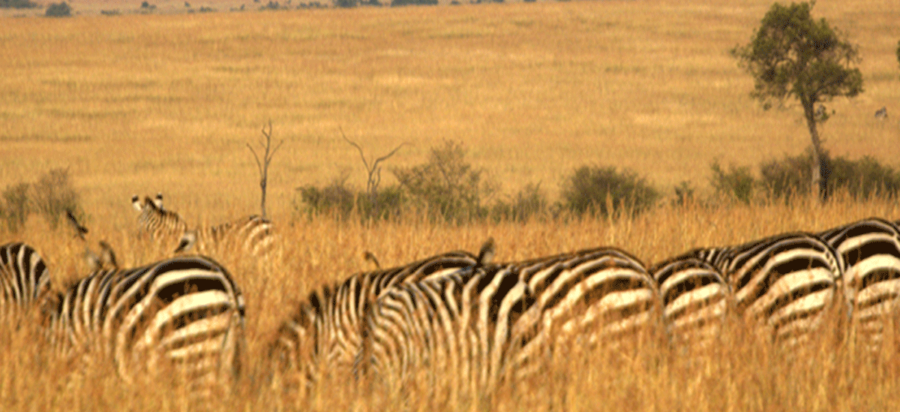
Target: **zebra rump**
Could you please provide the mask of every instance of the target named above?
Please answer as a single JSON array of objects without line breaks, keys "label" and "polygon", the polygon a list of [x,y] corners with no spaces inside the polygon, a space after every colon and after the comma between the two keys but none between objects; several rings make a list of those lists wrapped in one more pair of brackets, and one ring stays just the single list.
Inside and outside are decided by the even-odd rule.
[{"label": "zebra rump", "polygon": [[0,288],[2,292],[0,296],[0,313],[5,314],[16,311],[15,307],[27,307],[33,305],[50,290],[50,275],[45,263],[40,256],[31,246],[21,243],[11,243],[0,246]]},{"label": "zebra rump", "polygon": [[572,344],[592,345],[605,344],[617,349],[632,343],[626,338],[657,324],[658,293],[655,284],[639,261],[622,251],[611,248],[602,248],[531,260],[525,262],[483,266],[438,279],[398,285],[379,298],[367,315],[365,326],[366,340],[358,362],[360,371],[377,381],[382,380],[395,389],[423,379],[450,379],[451,394],[489,391],[504,379],[518,380],[536,374],[549,345]]},{"label": "zebra rump", "polygon": [[269,349],[271,359],[274,363],[276,375],[286,380],[284,384],[289,388],[302,384],[313,385],[320,377],[321,373],[342,371],[349,376],[355,359],[362,344],[361,327],[368,306],[387,290],[396,285],[447,276],[476,265],[476,257],[466,251],[456,251],[437,255],[403,266],[382,270],[354,274],[342,282],[325,286],[309,294],[307,298],[299,304],[290,317],[283,323]]},{"label": "zebra rump", "polygon": [[842,281],[844,295],[850,308],[853,332],[859,344],[869,350],[877,350],[883,345],[886,322],[895,321],[899,315],[900,303],[900,232],[896,224],[879,218],[868,218],[845,225],[830,229],[819,234],[843,259],[847,265]]},{"label": "zebra rump", "polygon": [[817,330],[838,301],[837,296],[839,283],[844,270],[844,260],[826,243],[815,235],[803,233],[787,233],[733,247],[696,249],[680,257],[696,257],[714,265],[726,278],[733,294],[735,313],[762,327],[775,342],[784,347],[791,347],[808,342],[811,333]]},{"label": "zebra rump", "polygon": [[42,306],[51,343],[57,352],[66,357],[78,356],[99,357],[112,360],[118,374],[125,382],[133,382],[140,377],[159,378],[170,370],[185,381],[192,396],[208,397],[215,387],[226,388],[239,371],[239,356],[243,344],[244,314],[245,310],[242,294],[226,269],[210,259],[198,256],[172,258],[134,269],[101,269],[69,286],[63,292],[51,295]]},{"label": "zebra rump", "polygon": [[727,282],[716,268],[705,261],[692,257],[670,259],[655,265],[649,270],[659,286],[663,309],[663,320],[668,340],[675,351],[681,353],[691,351],[702,352],[711,347],[722,331],[729,309],[731,292]]}]

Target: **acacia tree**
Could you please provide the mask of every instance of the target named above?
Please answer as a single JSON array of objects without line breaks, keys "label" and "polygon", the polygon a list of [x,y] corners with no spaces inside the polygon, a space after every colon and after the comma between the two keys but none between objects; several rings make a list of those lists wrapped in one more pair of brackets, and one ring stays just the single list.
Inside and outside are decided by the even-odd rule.
[{"label": "acacia tree", "polygon": [[828,114],[816,116],[816,104],[830,101],[835,97],[854,97],[863,91],[861,71],[851,66],[858,62],[857,49],[823,19],[816,20],[811,17],[811,10],[815,3],[802,3],[786,6],[775,3],[766,14],[748,44],[732,49],[731,54],[739,59],[741,66],[755,78],[755,87],[751,95],[762,102],[764,109],[769,110],[775,102],[781,103],[790,98],[797,99],[801,105],[812,142],[813,153],[812,176],[812,191],[817,192],[820,199],[826,199],[827,171],[824,160],[825,154],[816,124],[828,120]]}]

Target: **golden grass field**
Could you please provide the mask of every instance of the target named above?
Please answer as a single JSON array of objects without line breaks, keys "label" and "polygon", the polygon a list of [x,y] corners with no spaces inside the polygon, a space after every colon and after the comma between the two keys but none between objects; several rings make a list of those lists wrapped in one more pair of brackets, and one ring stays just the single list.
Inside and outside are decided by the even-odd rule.
[{"label": "golden grass field", "polygon": [[[143,264],[170,254],[136,238],[136,212],[130,207],[131,194],[166,193],[166,205],[194,224],[218,223],[259,211],[258,175],[246,143],[257,144],[262,126],[271,120],[276,140],[285,139],[269,170],[268,210],[284,242],[284,256],[258,267],[235,256],[215,256],[233,272],[247,299],[247,355],[235,398],[210,407],[217,410],[392,410],[401,405],[359,393],[343,380],[330,381],[309,398],[293,405],[265,386],[264,347],[296,301],[321,284],[370,268],[361,257],[369,249],[388,267],[452,249],[476,250],[489,235],[495,238],[500,262],[604,245],[620,246],[649,263],[696,246],[736,243],[790,230],[819,230],[868,216],[900,218],[896,201],[855,202],[841,197],[824,207],[813,204],[659,208],[633,219],[443,225],[426,219],[364,224],[325,218],[296,220],[290,208],[298,185],[325,184],[345,170],[351,173],[350,183],[362,188],[365,176],[356,150],[341,139],[341,130],[373,156],[384,154],[403,142],[410,144],[387,162],[385,185],[395,182],[388,169],[425,162],[430,148],[448,139],[465,143],[471,161],[499,183],[502,197],[534,182],[555,197],[561,179],[577,166],[595,164],[631,168],[670,196],[672,186],[689,179],[706,194],[711,160],[753,166],[761,160],[801,152],[810,141],[796,104],[765,113],[748,97],[753,82],[727,53],[732,46],[746,42],[771,2],[669,1],[653,2],[582,2],[174,15],[4,19],[0,34],[0,183],[31,182],[52,168],[68,168],[87,216],[91,246],[103,238],[115,248],[124,267]],[[413,410],[489,409],[774,411],[813,410],[889,411],[900,408],[900,359],[894,346],[873,363],[828,340],[789,364],[736,329],[723,337],[723,345],[703,367],[685,368],[656,344],[641,348],[642,360],[607,363],[600,354],[579,355],[548,366],[548,373],[483,405],[429,404],[428,399],[411,399],[404,407]],[[900,34],[900,5],[894,0],[818,3],[813,14],[826,18],[859,45],[865,92],[855,99],[832,102],[837,113],[820,131],[833,155],[870,156],[897,168],[900,151],[900,106],[900,68],[894,53]],[[0,337],[0,410],[147,411],[182,410],[187,406],[166,382],[125,388],[102,364],[73,386],[66,379],[71,366],[53,363],[37,343],[37,329],[25,327]],[[51,265],[56,286],[88,272],[81,258],[85,244],[34,216],[20,234],[0,232],[4,242],[18,240],[34,245]],[[885,105],[892,117],[881,123],[871,115]]]}]

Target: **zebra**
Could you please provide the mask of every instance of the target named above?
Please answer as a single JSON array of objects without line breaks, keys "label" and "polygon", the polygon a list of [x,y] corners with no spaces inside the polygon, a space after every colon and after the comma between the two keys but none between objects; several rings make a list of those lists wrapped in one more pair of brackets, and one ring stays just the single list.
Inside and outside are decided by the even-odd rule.
[{"label": "zebra", "polygon": [[649,271],[659,287],[663,309],[663,321],[669,343],[676,352],[682,354],[687,352],[698,353],[706,352],[714,345],[724,326],[730,305],[731,291],[727,281],[713,265],[702,260],[693,257],[669,258],[654,265]]},{"label": "zebra", "polygon": [[310,293],[307,298],[298,304],[288,319],[282,323],[269,347],[269,358],[273,365],[276,378],[288,390],[312,388],[326,372],[350,373],[355,359],[362,344],[361,325],[368,307],[377,297],[397,284],[447,276],[476,265],[477,257],[466,251],[454,251],[432,256],[403,266],[380,270],[357,273],[338,283],[326,285]]},{"label": "zebra", "polygon": [[695,249],[684,254],[678,258],[696,257],[713,265],[724,275],[732,292],[735,313],[754,324],[761,326],[768,340],[784,348],[792,348],[809,343],[811,334],[819,328],[838,300],[837,293],[845,267],[843,259],[832,247],[815,235],[798,232],[777,235],[737,246]]},{"label": "zebra", "polygon": [[0,246],[0,288],[3,292],[0,296],[0,315],[6,316],[8,313],[17,312],[24,308],[35,306],[50,290],[50,274],[43,260],[35,249],[25,243],[9,243]]},{"label": "zebra", "polygon": [[888,116],[886,106],[885,106],[875,112],[875,119],[883,120],[887,119]]},{"label": "zebra", "polygon": [[886,319],[897,315],[900,308],[900,231],[897,224],[880,218],[868,218],[820,232],[819,236],[835,249],[846,262],[847,268],[843,275],[842,284],[845,298],[849,307],[851,323],[860,345],[869,350],[876,350],[883,345]]},{"label": "zebra", "polygon": [[42,301],[41,310],[46,333],[55,352],[64,358],[85,360],[110,359],[119,377],[127,383],[136,383],[139,378],[162,376],[171,370],[184,379],[191,397],[207,399],[219,388],[226,390],[240,371],[240,358],[243,345],[245,307],[242,294],[228,270],[209,258],[198,256],[175,257],[132,269],[118,269],[112,250],[105,245],[102,259],[92,257],[96,265],[91,274],[63,288],[61,292],[51,293]]},{"label": "zebra", "polygon": [[185,230],[174,252],[179,253],[190,251],[203,254],[219,255],[235,248],[256,257],[260,257],[266,255],[276,247],[276,240],[272,227],[272,223],[267,219],[255,215],[208,228]]},{"label": "zebra", "polygon": [[132,196],[132,204],[135,209],[140,212],[138,220],[141,233],[149,233],[153,239],[162,239],[174,236],[182,236],[187,229],[187,225],[180,215],[174,212],[162,208],[162,195],[160,192],[154,201],[147,195],[142,203],[137,195]]},{"label": "zebra", "polygon": [[551,349],[572,343],[593,346],[607,343],[611,349],[621,349],[629,343],[626,338],[657,326],[659,302],[658,289],[641,262],[624,251],[614,248],[597,248],[515,263],[477,265],[447,276],[400,284],[383,294],[371,307],[365,318],[364,343],[356,362],[358,375],[385,383],[391,389],[401,388],[425,378],[435,384],[435,378],[450,385],[451,396],[491,391],[503,380],[517,381],[536,374],[541,366],[538,361]]}]

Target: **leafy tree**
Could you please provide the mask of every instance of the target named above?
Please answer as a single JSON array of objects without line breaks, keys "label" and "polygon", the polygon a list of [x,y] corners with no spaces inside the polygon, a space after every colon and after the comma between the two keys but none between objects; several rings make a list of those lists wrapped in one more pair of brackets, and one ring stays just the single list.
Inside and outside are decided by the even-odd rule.
[{"label": "leafy tree", "polygon": [[760,26],[753,35],[749,44],[732,49],[731,54],[739,59],[741,65],[755,78],[755,88],[751,95],[762,102],[765,110],[771,108],[773,101],[782,102],[789,98],[799,99],[811,137],[813,150],[812,187],[817,190],[820,198],[825,200],[827,179],[822,142],[816,125],[827,120],[829,116],[816,116],[816,104],[829,101],[836,97],[854,97],[863,91],[862,73],[851,65],[858,62],[857,49],[845,39],[823,19],[815,20],[810,16],[814,3],[802,3],[786,6],[775,3],[763,18]]},{"label": "leafy tree", "polygon": [[67,17],[71,16],[71,8],[65,1],[60,3],[53,3],[48,6],[45,12],[45,17]]}]

